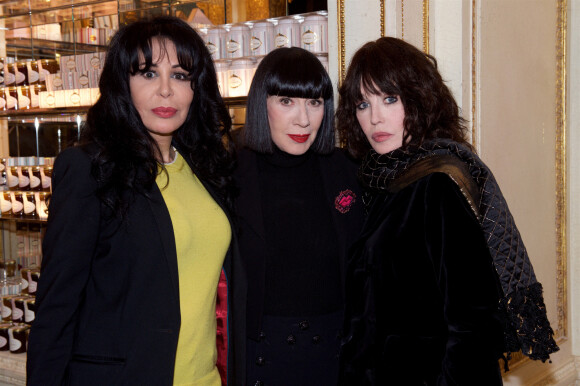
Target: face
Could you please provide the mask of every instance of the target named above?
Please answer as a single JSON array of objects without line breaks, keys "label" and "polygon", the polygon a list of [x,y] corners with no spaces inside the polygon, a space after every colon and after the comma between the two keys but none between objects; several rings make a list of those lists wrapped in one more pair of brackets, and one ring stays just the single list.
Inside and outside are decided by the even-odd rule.
[{"label": "face", "polygon": [[[194,94],[188,73],[180,67],[174,44],[168,40],[164,42],[164,48],[158,39],[153,39],[152,52],[153,65],[148,71],[143,73],[139,72],[131,77],[129,82],[132,101],[148,131],[161,147],[165,144],[170,144],[173,133],[185,122]],[[140,68],[145,68],[144,59]]]},{"label": "face", "polygon": [[267,99],[267,111],[272,140],[280,150],[293,155],[300,155],[305,153],[310,147],[314,141],[323,119],[324,115],[324,100],[321,98],[317,99],[295,98],[280,96],[269,96]]},{"label": "face", "polygon": [[356,106],[356,113],[357,119],[363,131],[369,142],[375,151],[380,154],[384,154],[394,150],[402,146],[403,142],[405,113],[403,104],[398,96],[391,96],[383,93],[377,94],[368,93],[365,89],[361,87],[362,99]]}]

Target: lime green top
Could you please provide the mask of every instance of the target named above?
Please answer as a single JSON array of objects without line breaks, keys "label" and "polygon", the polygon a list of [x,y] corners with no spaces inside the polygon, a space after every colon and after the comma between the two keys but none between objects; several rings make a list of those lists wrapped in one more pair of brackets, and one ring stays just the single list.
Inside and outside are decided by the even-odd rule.
[{"label": "lime green top", "polygon": [[217,357],[216,338],[216,297],[218,283],[224,259],[231,240],[231,227],[225,214],[191,170],[181,155],[177,154],[174,162],[165,166],[169,176],[169,185],[165,173],[160,173],[156,180],[168,208],[173,226],[178,262],[181,322],[175,365],[174,385],[221,385],[220,375],[216,366]]}]

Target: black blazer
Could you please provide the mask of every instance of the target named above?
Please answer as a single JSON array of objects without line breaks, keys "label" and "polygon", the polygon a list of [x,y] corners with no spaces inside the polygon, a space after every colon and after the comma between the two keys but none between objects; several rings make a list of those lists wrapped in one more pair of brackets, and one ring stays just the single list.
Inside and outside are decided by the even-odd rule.
[{"label": "black blazer", "polygon": [[[37,292],[37,311],[30,335],[27,368],[27,384],[32,385],[171,385],[173,381],[174,363],[180,327],[180,309],[177,258],[173,229],[169,213],[160,191],[155,184],[148,193],[149,198],[137,194],[129,209],[125,224],[103,215],[103,207],[95,194],[97,183],[90,175],[91,161],[89,155],[79,148],[71,148],[62,152],[55,163],[52,194],[47,230],[43,245],[43,258],[41,276]],[[232,230],[232,242],[224,263],[229,289],[235,284],[230,280],[232,272],[241,268],[238,257],[236,236]],[[229,384],[233,386],[235,341],[230,337],[228,354]],[[243,329],[243,312],[242,316],[228,317],[228,331],[232,331],[233,322],[236,318],[242,321],[237,329]],[[231,222],[229,213],[208,185],[204,184],[214,199],[221,205]],[[229,306],[234,299],[228,290],[228,311],[235,313],[244,311]],[[238,279],[238,296],[244,297],[243,280]]]},{"label": "black blazer", "polygon": [[[248,149],[243,149],[238,152],[238,167],[234,175],[240,191],[236,205],[240,230],[239,237],[240,249],[248,277],[247,304],[247,337],[257,340],[261,329],[265,292],[266,242],[261,203],[264,198],[260,196],[259,181],[256,154]],[[316,155],[323,178],[321,182],[325,190],[328,204],[332,209],[333,221],[338,237],[342,275],[343,279],[348,248],[356,239],[362,226],[364,215],[362,196],[362,191],[356,177],[357,171],[357,165],[348,159],[342,149],[337,149],[330,155]],[[335,199],[343,192],[348,190],[354,193],[355,199],[347,212],[343,213],[336,208]]]}]

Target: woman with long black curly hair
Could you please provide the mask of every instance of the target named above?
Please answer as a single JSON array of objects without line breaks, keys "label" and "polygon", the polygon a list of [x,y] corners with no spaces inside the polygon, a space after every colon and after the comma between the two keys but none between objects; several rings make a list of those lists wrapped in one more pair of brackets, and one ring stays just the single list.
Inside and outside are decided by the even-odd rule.
[{"label": "woman with long black curly hair", "polygon": [[[37,292],[37,314],[30,336],[27,371],[29,385],[68,384],[76,385],[145,384],[161,385],[201,383],[209,385],[233,384],[235,339],[226,337],[235,318],[226,314],[233,311],[230,273],[237,268],[235,237],[231,224],[233,154],[227,146],[231,120],[219,93],[213,61],[202,40],[187,23],[172,17],[161,17],[148,21],[140,21],[120,29],[111,41],[100,80],[100,99],[89,110],[80,145],[63,151],[55,163],[48,226],[43,247],[42,277]],[[244,290],[234,292],[243,297]]]}]

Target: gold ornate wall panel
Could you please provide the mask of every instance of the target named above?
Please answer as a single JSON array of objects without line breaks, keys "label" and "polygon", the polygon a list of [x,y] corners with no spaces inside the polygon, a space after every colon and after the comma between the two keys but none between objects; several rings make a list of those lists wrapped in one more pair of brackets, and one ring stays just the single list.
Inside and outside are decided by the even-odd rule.
[{"label": "gold ornate wall panel", "polygon": [[270,0],[269,9],[269,17],[275,17],[286,14],[286,1],[284,0]]},{"label": "gold ornate wall panel", "polygon": [[[398,36],[423,49],[424,52],[429,53],[429,14],[430,0],[424,0],[420,1],[412,0],[397,0],[396,4],[397,14]],[[337,11],[338,63],[338,78],[340,84],[346,74],[346,35],[347,33],[345,23],[345,0],[337,0]],[[386,14],[388,11],[385,6],[386,0],[378,0],[377,7],[380,13],[380,23],[377,29],[379,33],[375,36],[371,36],[368,40],[375,39],[386,35]],[[407,39],[405,39],[405,30],[407,35]],[[352,31],[353,34],[358,31]]]},{"label": "gold ornate wall panel", "polygon": [[[567,217],[566,88],[566,58],[567,0],[544,2],[531,9],[518,1],[490,2],[479,0],[472,0],[472,48],[472,120],[474,145],[482,150],[482,158],[491,165],[506,196],[531,256],[538,279],[542,282],[548,314],[557,341],[560,346],[566,343],[568,332],[567,268]],[[520,353],[510,360],[510,369],[515,370],[529,360]],[[528,33],[533,30],[534,38]],[[475,141],[481,137],[481,144]],[[479,116],[480,122],[474,121]]]},{"label": "gold ornate wall panel", "polygon": [[247,20],[258,20],[265,19],[270,17],[270,2],[274,3],[274,1],[264,0],[246,0],[246,16]]}]

